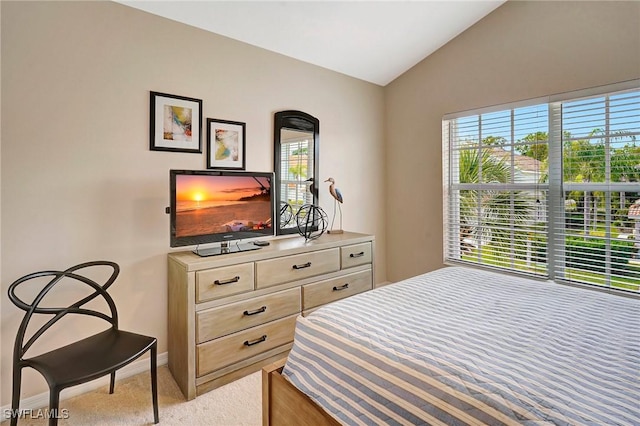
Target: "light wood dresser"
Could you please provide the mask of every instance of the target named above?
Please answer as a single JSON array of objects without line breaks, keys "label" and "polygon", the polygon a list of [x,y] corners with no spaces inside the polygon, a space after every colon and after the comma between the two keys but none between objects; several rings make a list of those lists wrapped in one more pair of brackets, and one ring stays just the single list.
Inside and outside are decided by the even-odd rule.
[{"label": "light wood dresser", "polygon": [[168,254],[168,333],[169,369],[186,398],[190,400],[201,394],[251,373],[285,356],[292,346],[295,322],[298,315],[305,315],[324,304],[371,289],[373,285],[374,236],[346,232],[342,234],[325,234],[318,238],[307,242],[300,236],[272,239],[270,245],[253,251],[208,257],[200,257],[189,251]]}]

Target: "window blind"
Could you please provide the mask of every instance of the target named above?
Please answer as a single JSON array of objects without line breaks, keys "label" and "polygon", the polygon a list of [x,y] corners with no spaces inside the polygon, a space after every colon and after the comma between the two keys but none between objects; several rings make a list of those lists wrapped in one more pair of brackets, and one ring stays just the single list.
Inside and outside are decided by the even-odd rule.
[{"label": "window blind", "polygon": [[640,217],[634,220],[633,209],[640,209],[640,146],[637,142],[640,132],[640,91],[635,90],[552,103],[549,107],[556,112],[553,117],[555,127],[562,130],[558,136],[561,142],[555,152],[562,152],[562,206],[554,211],[555,219],[552,231],[557,237],[553,264],[557,266],[554,275],[555,279],[634,291],[640,291],[640,260],[638,254],[640,246]]},{"label": "window blind", "polygon": [[444,244],[444,261],[466,263],[569,282],[640,292],[640,146],[637,140],[640,135],[640,92],[637,80],[628,89],[618,91],[595,90],[555,96],[549,101],[521,104],[449,117],[443,120]]},{"label": "window blind", "polygon": [[443,121],[443,132],[445,143],[445,226],[445,259],[516,271],[529,274],[547,276],[547,268],[544,249],[547,238],[546,210],[548,187],[543,159],[548,151],[548,116],[546,105],[540,104],[467,116]]},{"label": "window blind", "polygon": [[[309,149],[311,141],[307,135],[303,136],[289,137],[281,141],[280,168],[281,184],[280,188],[281,200],[281,205],[276,207],[279,211],[281,218],[281,227],[290,224],[301,206],[313,203],[313,195],[309,190],[310,182],[306,181],[307,177],[308,171],[313,163],[313,149]],[[304,132],[294,132],[299,135]],[[287,200],[286,203],[282,200]]]}]

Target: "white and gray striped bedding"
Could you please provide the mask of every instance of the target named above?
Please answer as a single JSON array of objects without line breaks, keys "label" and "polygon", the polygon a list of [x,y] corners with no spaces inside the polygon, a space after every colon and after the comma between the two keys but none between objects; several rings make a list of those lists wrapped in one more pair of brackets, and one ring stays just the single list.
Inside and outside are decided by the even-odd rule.
[{"label": "white and gray striped bedding", "polygon": [[346,299],[321,308],[306,318],[298,318],[294,345],[283,371],[285,377],[343,424],[377,425],[410,424],[456,425],[545,424],[572,425],[640,425],[640,300],[566,286],[459,267],[449,267]]}]

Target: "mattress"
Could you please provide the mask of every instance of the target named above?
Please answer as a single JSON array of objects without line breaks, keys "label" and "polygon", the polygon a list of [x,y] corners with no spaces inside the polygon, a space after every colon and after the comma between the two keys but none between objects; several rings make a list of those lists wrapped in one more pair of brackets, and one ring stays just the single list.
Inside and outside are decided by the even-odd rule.
[{"label": "mattress", "polygon": [[640,300],[612,294],[462,267],[448,267],[330,304],[297,321],[294,343],[282,375],[342,424],[365,425],[512,425],[640,425]]}]

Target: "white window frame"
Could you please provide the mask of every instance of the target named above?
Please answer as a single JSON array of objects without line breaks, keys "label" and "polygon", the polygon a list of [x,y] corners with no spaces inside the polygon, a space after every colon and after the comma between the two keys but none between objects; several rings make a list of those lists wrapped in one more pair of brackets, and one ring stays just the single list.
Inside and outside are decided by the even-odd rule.
[{"label": "white window frame", "polygon": [[[562,103],[589,97],[599,96],[632,90],[640,90],[640,79],[589,89],[571,92],[509,104],[450,114],[443,117],[442,129],[443,141],[443,229],[444,233],[443,246],[444,263],[459,263],[470,264],[462,259],[458,242],[460,237],[459,216],[460,201],[455,196],[456,191],[466,189],[497,189],[486,184],[465,185],[457,182],[457,165],[453,164],[450,127],[459,118],[518,108],[543,103],[547,104],[549,117],[548,124],[548,184],[540,184],[528,189],[548,191],[546,216],[548,220],[547,270],[545,274],[533,274],[559,282],[582,285],[586,283],[573,280],[563,267],[565,237],[564,206],[564,192],[571,189],[579,189],[593,191],[604,190],[605,194],[624,191],[637,193],[637,182],[629,183],[602,183],[580,184],[563,182],[562,125]],[[500,190],[515,190],[526,189],[524,185],[512,183],[500,185]],[[617,292],[620,290],[607,285],[595,285],[596,288]],[[606,213],[608,218],[607,227],[610,228],[612,206],[608,203]],[[510,272],[521,273],[521,271],[499,267],[490,267]],[[472,266],[489,267],[485,264],[472,262]],[[608,110],[606,116],[609,121]],[[480,135],[479,142],[483,139]]]},{"label": "white window frame", "polygon": [[281,158],[281,189],[282,198],[286,200],[293,200],[296,205],[296,210],[302,205],[312,203],[313,194],[308,189],[310,183],[298,176],[297,180],[290,172],[291,163],[289,158],[295,150],[306,148],[307,152],[306,166],[307,170],[311,170],[313,166],[313,158],[314,154],[311,148],[312,144],[312,137],[305,136],[287,139],[282,141]]}]

